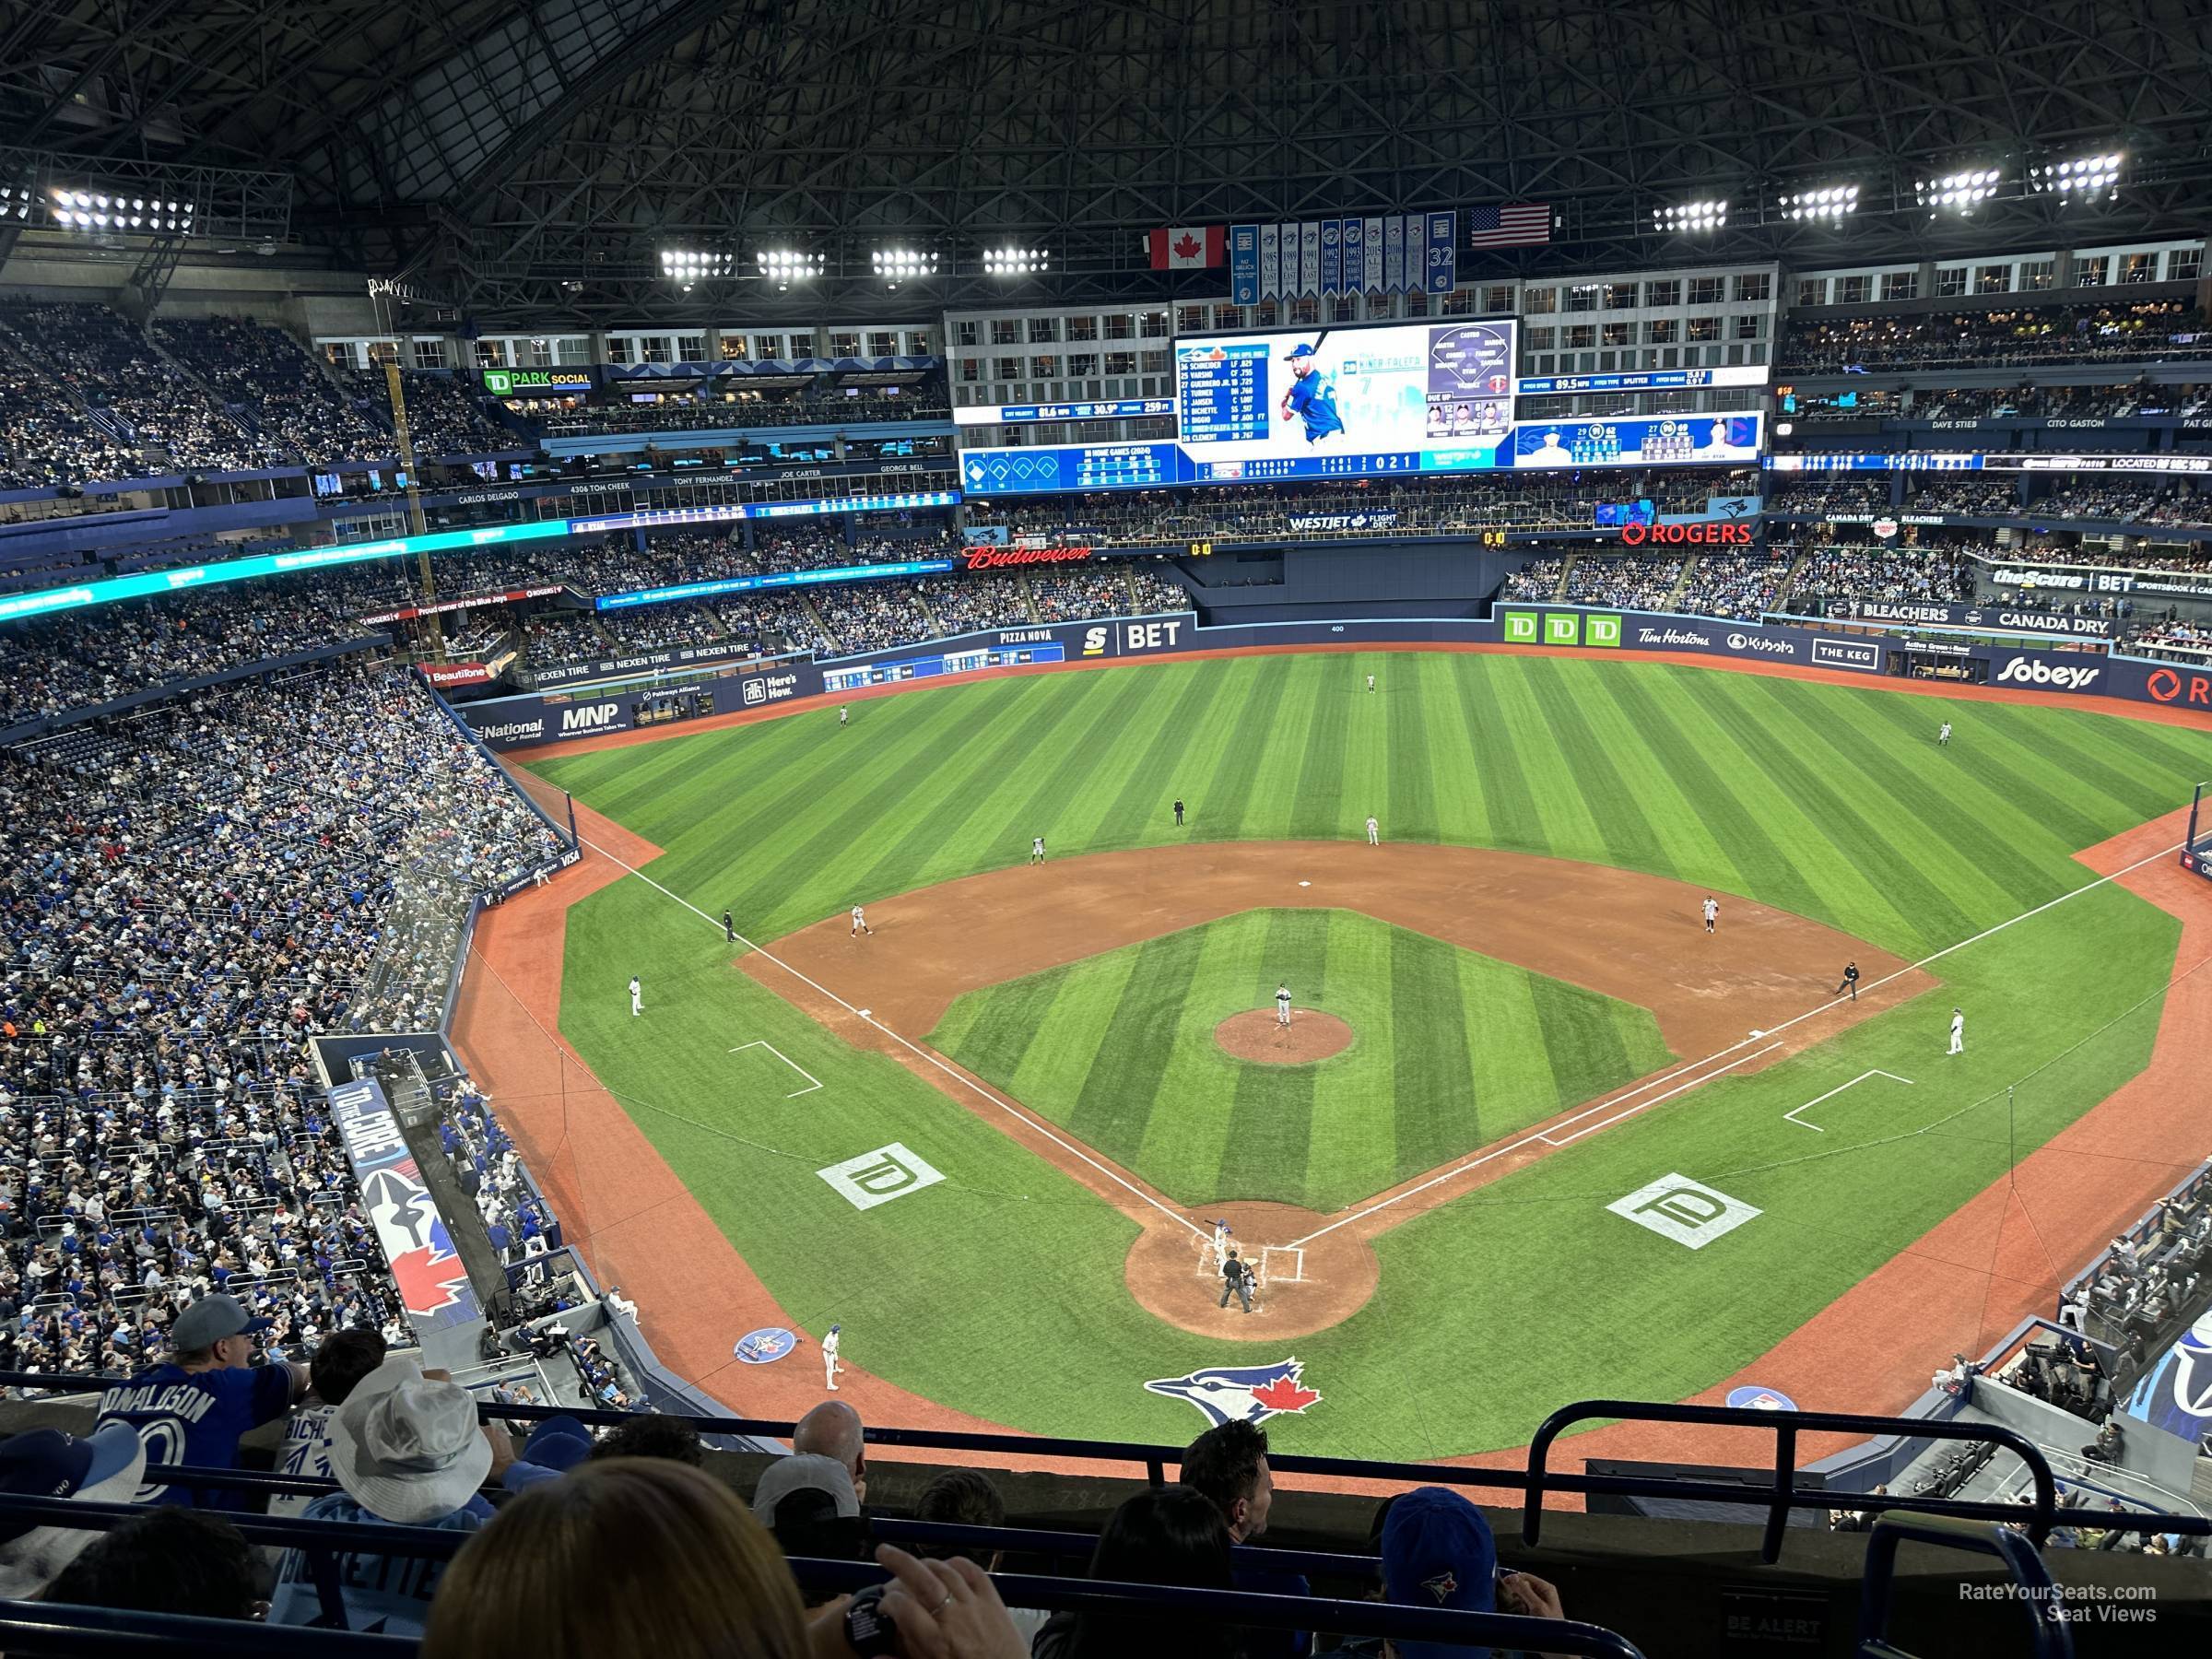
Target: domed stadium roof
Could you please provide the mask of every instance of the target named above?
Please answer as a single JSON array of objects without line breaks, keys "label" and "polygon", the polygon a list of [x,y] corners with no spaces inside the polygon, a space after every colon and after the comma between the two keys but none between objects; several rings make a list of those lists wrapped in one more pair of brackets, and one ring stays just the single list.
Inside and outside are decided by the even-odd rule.
[{"label": "domed stadium roof", "polygon": [[[1477,270],[1634,268],[1713,256],[1830,265],[1936,251],[2077,241],[2091,218],[2099,240],[2205,229],[2205,26],[2190,0],[2121,0],[2095,6],[1976,6],[1938,0],[1797,8],[1716,0],[1277,5],[1238,0],[289,0],[279,7],[250,0],[25,0],[0,42],[0,143],[94,167],[119,159],[280,171],[291,178],[291,229],[374,270],[413,272],[482,311],[670,307],[656,256],[671,245],[728,253],[746,270],[761,246],[794,247],[823,256],[826,282],[774,304],[912,314],[913,298],[873,278],[871,251],[891,245],[939,254],[936,304],[982,289],[980,250],[1007,242],[1050,253],[1037,300],[1220,289],[1220,277],[1154,276],[1137,241],[1149,229],[1529,202],[1552,208],[1552,248],[1477,253]],[[1961,169],[1994,169],[2018,184],[2030,166],[2108,151],[2127,156],[2125,189],[2087,212],[2019,189],[1933,226],[1914,185]],[[1783,216],[1783,194],[1855,182],[1861,209],[1842,229]],[[1662,233],[1654,211],[1696,200],[1730,203],[1726,225],[1691,239]]]}]

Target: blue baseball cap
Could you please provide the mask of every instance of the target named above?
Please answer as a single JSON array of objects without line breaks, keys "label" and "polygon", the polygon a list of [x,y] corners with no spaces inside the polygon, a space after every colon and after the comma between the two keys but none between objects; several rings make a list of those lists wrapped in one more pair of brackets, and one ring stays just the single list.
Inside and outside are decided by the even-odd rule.
[{"label": "blue baseball cap", "polygon": [[[1480,1612],[1494,1611],[1497,1562],[1494,1537],[1486,1519],[1468,1498],[1441,1487],[1422,1487],[1402,1495],[1393,1503],[1383,1527],[1381,1548],[1384,1601],[1412,1606]],[[1397,1640],[1392,1645],[1401,1659],[1489,1659],[1488,1647]]]},{"label": "blue baseball cap", "polygon": [[594,1444],[588,1430],[575,1418],[564,1415],[541,1420],[530,1436],[523,1454],[524,1461],[566,1473],[586,1459]]},{"label": "blue baseball cap", "polygon": [[[114,1422],[81,1438],[50,1428],[11,1434],[0,1446],[0,1494],[62,1499],[99,1497],[115,1502],[131,1502],[145,1465],[145,1451],[135,1430],[129,1425]],[[0,1522],[0,1544],[7,1544],[48,1524],[40,1520],[18,1516]],[[96,1492],[112,1483],[124,1489],[113,1492]],[[93,1535],[86,1531],[82,1538],[88,1543]]]},{"label": "blue baseball cap", "polygon": [[1315,355],[1313,345],[1300,342],[1291,349],[1285,360],[1291,360],[1300,359],[1309,359]]}]

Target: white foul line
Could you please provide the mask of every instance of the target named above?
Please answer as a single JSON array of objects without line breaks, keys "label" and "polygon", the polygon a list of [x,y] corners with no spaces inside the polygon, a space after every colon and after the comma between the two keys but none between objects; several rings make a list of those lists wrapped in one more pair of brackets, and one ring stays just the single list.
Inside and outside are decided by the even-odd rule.
[{"label": "white foul line", "polygon": [[1871,1069],[1783,1114],[1783,1120],[1818,1133],[1825,1133],[1823,1127],[1801,1121],[1797,1114],[1843,1092],[1870,1077],[1878,1076],[1909,1085],[1915,1081],[1878,1069]]},{"label": "white foul line", "polygon": [[[1130,1182],[1124,1176],[1103,1164],[1084,1148],[1057,1135],[1048,1126],[948,1065],[937,1054],[918,1045],[875,1018],[870,1011],[859,1009],[802,971],[731,928],[730,936],[850,1014],[853,1015],[969,1090],[978,1094],[1169,1218],[1200,1237],[1210,1237],[1205,1230]],[[597,843],[579,834],[579,841],[719,930],[724,924]]]},{"label": "white foul line", "polygon": [[800,1076],[807,1079],[808,1088],[788,1093],[785,1099],[791,1099],[823,1088],[822,1084],[771,1044],[763,1040],[757,1040],[748,1043],[735,1046],[728,1051],[733,1053],[753,1048],[764,1048]]},{"label": "white foul line", "polygon": [[[2066,901],[2165,858],[2181,850],[2185,843],[2176,842],[2126,865],[1960,941],[1946,947],[1863,987],[1869,992],[2038,915]],[[1559,1127],[1623,1101],[1657,1085],[1706,1067],[1763,1038],[1771,1037],[1796,1025],[1831,1012],[1837,1006],[1832,999],[1699,1060],[1653,1078],[1627,1092],[1562,1121]],[[1534,1135],[1504,1147],[1496,1148],[1415,1187],[1342,1217],[1293,1243],[1301,1246],[1334,1230],[1394,1206],[1413,1195],[1454,1178],[1487,1162],[1544,1138]],[[1645,1104],[1651,1105],[1684,1092],[1745,1062],[1739,1060],[1727,1066],[1719,1066]],[[1607,1123],[1619,1121],[1634,1112],[1624,1112]],[[1601,1124],[1582,1135],[1607,1126]],[[1745,1061],[1758,1056],[1747,1054]],[[1565,1144],[1547,1141],[1553,1146]]]}]

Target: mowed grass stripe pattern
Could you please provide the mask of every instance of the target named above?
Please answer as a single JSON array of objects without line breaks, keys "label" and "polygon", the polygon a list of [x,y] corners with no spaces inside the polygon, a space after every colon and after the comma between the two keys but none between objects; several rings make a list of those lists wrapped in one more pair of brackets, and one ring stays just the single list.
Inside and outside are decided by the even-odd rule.
[{"label": "mowed grass stripe pattern", "polygon": [[[1186,1206],[1223,1199],[1268,1199],[1331,1211],[1665,1065],[1670,1057],[1649,1012],[1347,911],[1287,909],[1248,912],[967,994],[955,1003],[929,1041],[963,1065]],[[1326,1010],[1351,1024],[1354,1046],[1329,1059],[1299,1066],[1237,1061],[1213,1041],[1214,1028],[1235,1013],[1270,1009],[1277,984],[1291,985],[1296,1008]]]},{"label": "mowed grass stripe pattern", "polygon": [[[1037,833],[1060,855],[1187,840],[1358,837],[1371,809],[1389,839],[1492,845],[1646,870],[1790,908],[1915,958],[2078,885],[2077,847],[2174,806],[2207,761],[2202,737],[2082,711],[1911,698],[1666,665],[1441,653],[1342,653],[1156,665],[969,685],[859,703],[848,729],[827,709],[761,724],[540,763],[541,773],[666,849],[654,877],[714,914],[727,905],[754,937],[771,937],[854,903],[1020,860]],[[1189,827],[1177,832],[1169,807],[1178,794],[1191,806]],[[1947,714],[1958,729],[1947,749],[1933,739]]]}]

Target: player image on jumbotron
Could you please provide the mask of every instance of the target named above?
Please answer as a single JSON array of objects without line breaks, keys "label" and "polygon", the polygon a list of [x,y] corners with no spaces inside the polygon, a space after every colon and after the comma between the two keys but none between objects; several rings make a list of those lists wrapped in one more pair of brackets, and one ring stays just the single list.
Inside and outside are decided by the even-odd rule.
[{"label": "player image on jumbotron", "polygon": [[1290,369],[1293,378],[1280,403],[1280,418],[1286,421],[1297,417],[1303,421],[1305,438],[1309,444],[1346,430],[1337,406],[1333,378],[1318,365],[1314,346],[1300,342],[1283,359]]},{"label": "player image on jumbotron", "polygon": [[1502,436],[1511,426],[1513,327],[1510,321],[1493,321],[1444,327],[1432,332],[1428,366],[1426,435],[1432,438]]}]

